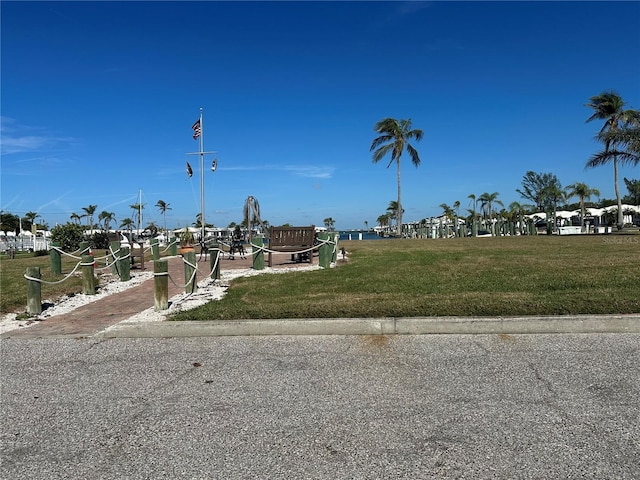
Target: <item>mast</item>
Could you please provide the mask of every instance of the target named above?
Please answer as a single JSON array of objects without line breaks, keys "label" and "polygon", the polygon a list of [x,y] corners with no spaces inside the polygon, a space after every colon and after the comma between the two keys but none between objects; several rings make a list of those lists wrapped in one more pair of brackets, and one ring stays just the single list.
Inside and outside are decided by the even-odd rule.
[{"label": "mast", "polygon": [[[204,185],[204,158],[205,154],[211,154],[216,153],[215,151],[209,152],[204,152],[204,139],[203,116],[203,109],[201,106],[199,119],[193,127],[192,127],[196,133],[194,134],[194,138],[199,138],[199,151],[196,153],[189,153],[188,155],[200,155],[200,209],[201,231],[201,241],[204,240],[206,233],[205,227],[206,223],[205,218],[205,208]],[[197,124],[198,129],[195,128]]]},{"label": "mast", "polygon": [[205,235],[205,211],[204,188],[204,141],[203,114],[203,109],[201,106],[200,111],[200,118],[201,134],[199,138],[200,142],[199,141],[200,165],[200,179],[201,201],[201,241],[204,241]]}]

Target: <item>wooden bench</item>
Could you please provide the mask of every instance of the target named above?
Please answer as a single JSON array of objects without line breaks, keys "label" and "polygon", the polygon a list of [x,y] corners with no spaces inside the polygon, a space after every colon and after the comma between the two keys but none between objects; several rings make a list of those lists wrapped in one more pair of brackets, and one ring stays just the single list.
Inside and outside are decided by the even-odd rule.
[{"label": "wooden bench", "polygon": [[[308,261],[313,265],[313,250],[297,255],[295,253],[312,248],[315,244],[316,235],[315,226],[311,226],[295,227],[271,227],[270,232],[268,249],[272,251],[279,252],[292,253],[292,260],[301,261]],[[272,252],[268,252],[268,265],[271,267],[273,263]]]}]

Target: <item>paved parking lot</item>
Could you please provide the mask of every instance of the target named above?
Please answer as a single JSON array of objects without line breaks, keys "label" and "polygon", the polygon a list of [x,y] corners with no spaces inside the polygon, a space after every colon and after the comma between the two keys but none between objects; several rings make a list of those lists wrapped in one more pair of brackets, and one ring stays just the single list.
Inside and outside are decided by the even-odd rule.
[{"label": "paved parking lot", "polygon": [[0,438],[0,478],[23,479],[127,478],[132,479],[344,479],[438,478],[499,479],[640,479],[639,334],[525,335],[491,335],[214,337],[171,339],[0,339],[2,374]]}]

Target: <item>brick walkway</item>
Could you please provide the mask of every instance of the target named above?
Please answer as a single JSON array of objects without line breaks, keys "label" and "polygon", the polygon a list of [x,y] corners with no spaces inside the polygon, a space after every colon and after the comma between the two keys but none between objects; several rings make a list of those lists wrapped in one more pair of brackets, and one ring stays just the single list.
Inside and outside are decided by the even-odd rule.
[{"label": "brick walkway", "polygon": [[[49,317],[26,328],[21,328],[5,332],[0,338],[33,338],[63,336],[89,336],[145,310],[154,306],[154,283],[152,278],[136,286],[119,293],[110,295],[78,308],[68,313]],[[179,287],[169,281],[169,298],[184,292],[184,272],[184,265],[181,257],[173,257],[168,260],[169,275]],[[237,255],[233,261],[226,257],[221,260],[221,271],[252,268],[252,258],[249,254],[244,260]],[[309,266],[309,263],[295,263],[290,261],[288,255],[274,255],[274,268],[281,267]],[[210,272],[209,260],[204,258],[198,261],[198,270],[204,272]],[[153,271],[153,262],[147,261],[145,265],[145,271]],[[203,276],[198,272],[197,281],[203,280]],[[316,257],[314,264],[319,261]],[[136,272],[134,268],[132,275]]]}]

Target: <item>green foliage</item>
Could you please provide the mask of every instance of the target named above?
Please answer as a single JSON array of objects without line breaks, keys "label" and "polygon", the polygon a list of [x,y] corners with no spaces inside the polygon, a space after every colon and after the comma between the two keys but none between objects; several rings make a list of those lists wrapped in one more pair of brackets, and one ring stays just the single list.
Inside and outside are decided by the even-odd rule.
[{"label": "green foliage", "polygon": [[51,230],[51,240],[54,242],[58,242],[62,250],[69,252],[77,250],[84,239],[84,230],[82,226],[68,222],[63,225],[58,225]]},{"label": "green foliage", "polygon": [[624,196],[622,200],[624,204],[625,203],[633,205],[640,205],[640,180],[636,179],[627,179],[625,176],[624,180],[626,187],[628,191],[628,195]]},{"label": "green foliage", "polygon": [[19,233],[19,228],[20,220],[18,216],[7,212],[0,212],[0,229],[4,232],[12,232]]},{"label": "green foliage", "polygon": [[554,204],[554,200],[557,200],[558,192],[562,189],[557,176],[551,173],[540,173],[532,171],[527,171],[522,180],[522,189],[515,189],[522,197],[535,203],[538,209],[545,211],[550,211]]},{"label": "green foliage", "polygon": [[107,232],[95,232],[91,237],[89,241],[91,249],[102,249],[107,250],[109,247],[109,238]]},{"label": "green foliage", "polygon": [[180,233],[179,235],[180,241],[180,245],[183,246],[191,246],[195,244],[195,241],[194,234],[186,227],[184,232]]}]

